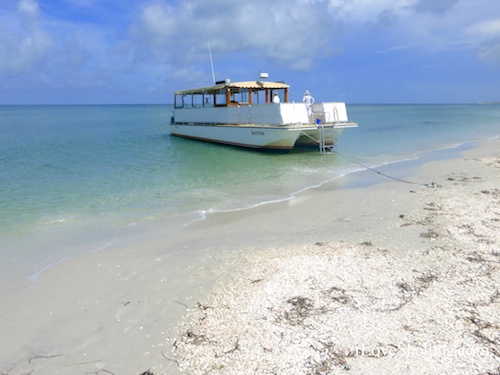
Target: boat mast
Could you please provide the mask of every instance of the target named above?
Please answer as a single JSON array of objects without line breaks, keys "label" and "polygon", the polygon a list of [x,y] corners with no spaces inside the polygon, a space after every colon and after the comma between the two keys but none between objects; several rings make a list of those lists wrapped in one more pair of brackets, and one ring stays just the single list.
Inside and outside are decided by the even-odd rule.
[{"label": "boat mast", "polygon": [[212,77],[213,84],[215,85],[216,82],[215,77],[213,61],[210,42],[209,40],[208,44],[210,60],[211,65]]}]

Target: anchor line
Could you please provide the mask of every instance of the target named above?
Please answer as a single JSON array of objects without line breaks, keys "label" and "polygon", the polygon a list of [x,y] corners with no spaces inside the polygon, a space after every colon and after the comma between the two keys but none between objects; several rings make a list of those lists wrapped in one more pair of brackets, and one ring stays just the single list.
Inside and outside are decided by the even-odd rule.
[{"label": "anchor line", "polygon": [[423,184],[398,178],[396,177],[385,174],[360,162],[354,159],[348,157],[342,154],[335,150],[331,151],[342,157],[367,169],[368,170],[377,174],[396,181],[404,183],[422,186],[430,186],[434,187],[436,183],[424,184]]}]

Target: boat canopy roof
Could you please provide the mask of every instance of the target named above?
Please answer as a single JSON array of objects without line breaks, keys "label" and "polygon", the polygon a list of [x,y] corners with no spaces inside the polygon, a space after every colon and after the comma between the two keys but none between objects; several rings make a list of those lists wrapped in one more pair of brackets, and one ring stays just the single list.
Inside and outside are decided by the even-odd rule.
[{"label": "boat canopy roof", "polygon": [[271,90],[288,89],[290,86],[282,82],[256,81],[245,81],[243,82],[225,82],[217,84],[213,86],[204,87],[192,89],[183,90],[175,91],[174,95],[213,94],[227,88],[231,91],[236,91],[252,89],[253,90]]}]

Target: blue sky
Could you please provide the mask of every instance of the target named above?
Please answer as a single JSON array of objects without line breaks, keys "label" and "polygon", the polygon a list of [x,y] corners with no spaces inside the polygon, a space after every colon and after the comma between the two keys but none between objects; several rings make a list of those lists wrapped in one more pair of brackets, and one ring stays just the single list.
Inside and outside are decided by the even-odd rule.
[{"label": "blue sky", "polygon": [[350,103],[459,103],[500,101],[500,1],[494,0],[146,0],[0,0],[0,104],[74,104],[171,103],[173,90],[209,85],[212,81],[208,47],[210,41],[217,80],[229,78],[233,81],[257,79],[260,70],[269,73],[269,79],[283,80],[291,85],[291,100],[301,100],[303,91],[308,88],[317,100],[335,100]]}]

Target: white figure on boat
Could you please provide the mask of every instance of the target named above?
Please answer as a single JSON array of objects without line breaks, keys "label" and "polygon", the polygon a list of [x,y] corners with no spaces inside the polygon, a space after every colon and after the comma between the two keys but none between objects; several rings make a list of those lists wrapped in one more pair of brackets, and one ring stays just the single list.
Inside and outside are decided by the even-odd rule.
[{"label": "white figure on boat", "polygon": [[308,90],[307,89],[304,93],[303,101],[306,105],[307,109],[307,112],[309,116],[312,114],[312,107],[315,101],[315,100],[310,94]]}]

